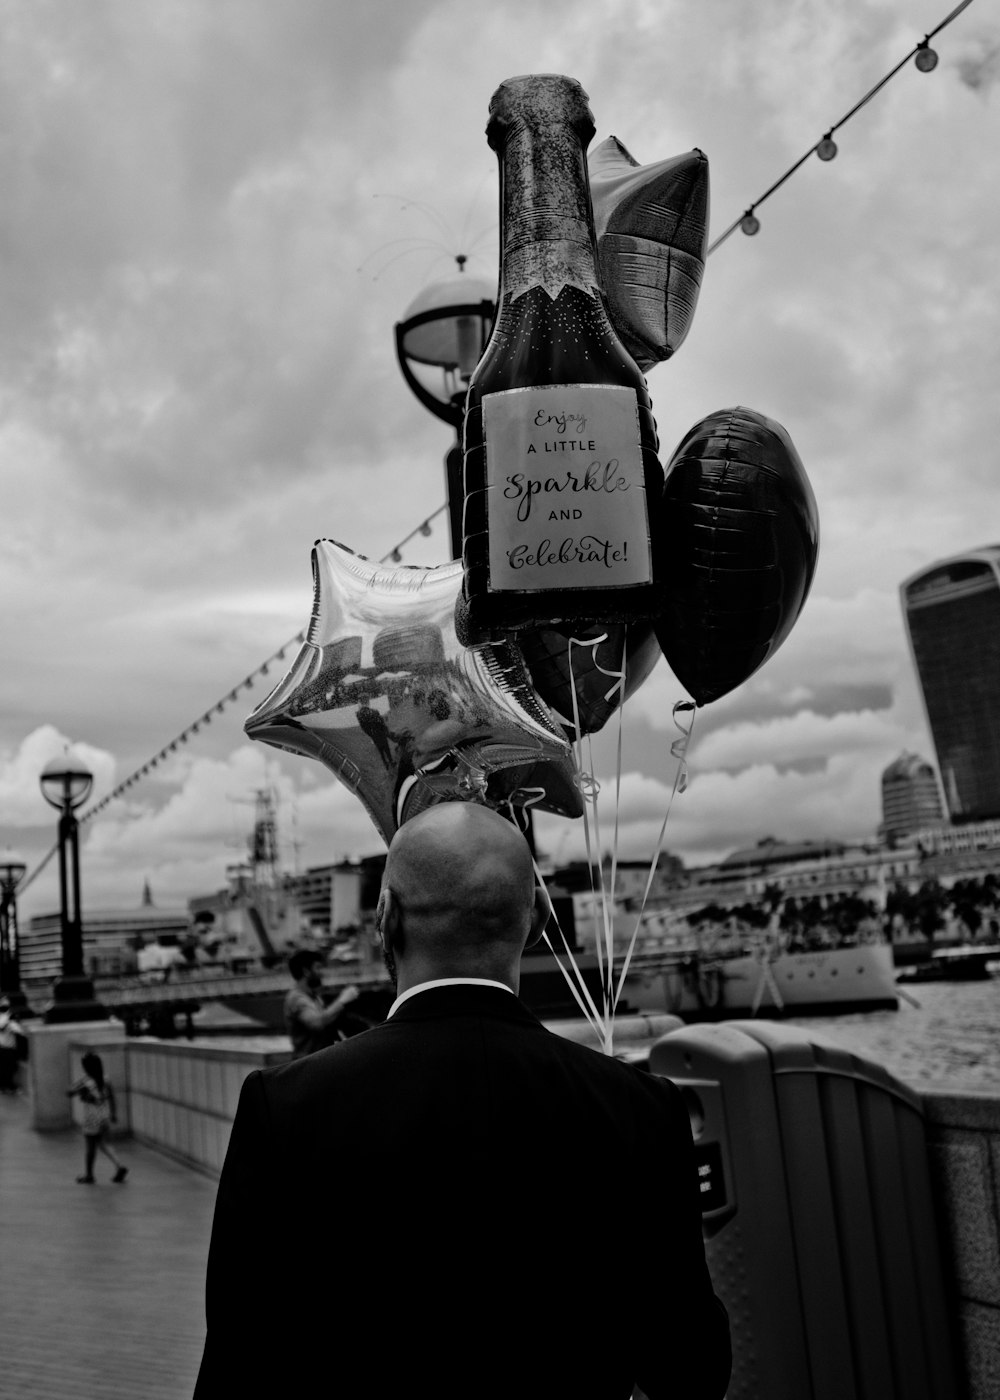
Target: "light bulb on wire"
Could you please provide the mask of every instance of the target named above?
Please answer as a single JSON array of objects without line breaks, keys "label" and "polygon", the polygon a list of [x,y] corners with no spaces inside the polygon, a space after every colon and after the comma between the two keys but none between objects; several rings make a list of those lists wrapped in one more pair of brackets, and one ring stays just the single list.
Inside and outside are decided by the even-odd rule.
[{"label": "light bulb on wire", "polygon": [[838,152],[838,148],[832,137],[831,132],[827,132],[816,146],[816,154],[821,161],[827,162],[833,160],[836,156]]},{"label": "light bulb on wire", "polygon": [[760,228],[760,221],[751,211],[747,211],[740,221],[740,226],[741,230],[745,235],[750,236],[756,235]]},{"label": "light bulb on wire", "polygon": [[938,61],[938,53],[930,47],[925,39],[918,47],[914,60],[915,65],[919,71],[927,74],[936,68]]}]

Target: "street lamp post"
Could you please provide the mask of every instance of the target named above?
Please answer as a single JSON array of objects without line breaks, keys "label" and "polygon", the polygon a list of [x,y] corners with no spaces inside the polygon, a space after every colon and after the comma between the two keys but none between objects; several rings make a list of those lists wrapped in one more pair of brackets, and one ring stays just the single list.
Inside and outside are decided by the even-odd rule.
[{"label": "street lamp post", "polygon": [[54,1000],[43,1015],[47,1024],[104,1019],[107,1011],[96,1001],[92,982],[84,973],[82,923],[80,909],[80,890],[77,809],[87,800],[93,784],[93,775],[79,760],[68,754],[53,760],[43,769],[40,779],[42,794],[49,803],[60,811],[58,830],[62,971],[53,988]]},{"label": "street lamp post", "polygon": [[17,921],[16,890],[26,871],[26,865],[23,859],[8,847],[0,859],[0,992],[7,1000],[11,1010],[15,1015],[24,1014],[29,1008],[20,983],[19,939]]},{"label": "street lamp post", "polygon": [[464,499],[462,472],[462,432],[467,384],[484,350],[495,312],[492,285],[464,273],[465,255],[456,257],[461,275],[427,287],[416,297],[395,329],[397,358],[406,383],[424,408],[453,427],[457,438],[444,458],[450,527],[451,558],[460,557],[462,550],[462,518]]}]

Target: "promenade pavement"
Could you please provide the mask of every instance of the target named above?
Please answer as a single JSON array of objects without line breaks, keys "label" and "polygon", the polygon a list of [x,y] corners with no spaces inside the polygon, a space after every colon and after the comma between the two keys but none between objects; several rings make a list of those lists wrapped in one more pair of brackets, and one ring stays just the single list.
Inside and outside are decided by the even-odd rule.
[{"label": "promenade pavement", "polygon": [[111,1184],[111,1163],[99,1154],[93,1187],[75,1183],[83,1168],[83,1139],[77,1131],[39,1134],[31,1127],[27,1097],[0,1097],[0,1398],[14,1400],[191,1400],[204,1338],[204,1274],[217,1183],[127,1138],[113,1147],[130,1172],[123,1185]]}]

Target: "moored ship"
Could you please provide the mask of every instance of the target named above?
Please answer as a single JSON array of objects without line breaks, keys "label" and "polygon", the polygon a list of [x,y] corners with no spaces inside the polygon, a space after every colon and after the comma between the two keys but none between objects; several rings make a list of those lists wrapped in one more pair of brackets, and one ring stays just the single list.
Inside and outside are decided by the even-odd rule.
[{"label": "moored ship", "polygon": [[625,993],[629,1006],[639,1010],[667,1011],[688,1020],[750,1015],[811,1014],[843,1014],[851,1011],[897,1009],[898,1003],[892,950],[885,942],[870,942],[803,950],[776,947],[765,940],[751,950],[725,955],[692,950],[660,968],[640,966],[626,978]]},{"label": "moored ship", "polygon": [[[820,918],[807,923],[793,904],[774,902],[737,909],[716,908],[682,912],[665,904],[635,912],[625,900],[616,904],[613,914],[614,963],[619,969],[630,945],[634,948],[621,997],[631,1011],[671,1013],[689,1021],[760,1015],[836,1015],[856,1011],[898,1009],[894,954],[875,910],[862,909],[857,919]],[[594,957],[596,940],[606,942],[605,915],[596,899],[579,908],[575,929],[588,957]]]}]

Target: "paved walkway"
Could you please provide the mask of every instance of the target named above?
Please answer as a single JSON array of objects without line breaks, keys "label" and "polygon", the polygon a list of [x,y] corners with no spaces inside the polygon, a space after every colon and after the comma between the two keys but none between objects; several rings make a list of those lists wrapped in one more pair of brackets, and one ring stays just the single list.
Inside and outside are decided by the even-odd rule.
[{"label": "paved walkway", "polygon": [[27,1098],[0,1097],[0,1395],[16,1400],[191,1400],[204,1337],[203,1306],[205,1265],[216,1189],[215,1182],[129,1140],[114,1148],[131,1171],[124,1185],[111,1185],[111,1163],[99,1154],[94,1187],[75,1184],[83,1169],[83,1143],[79,1133],[37,1134],[31,1127]]}]

